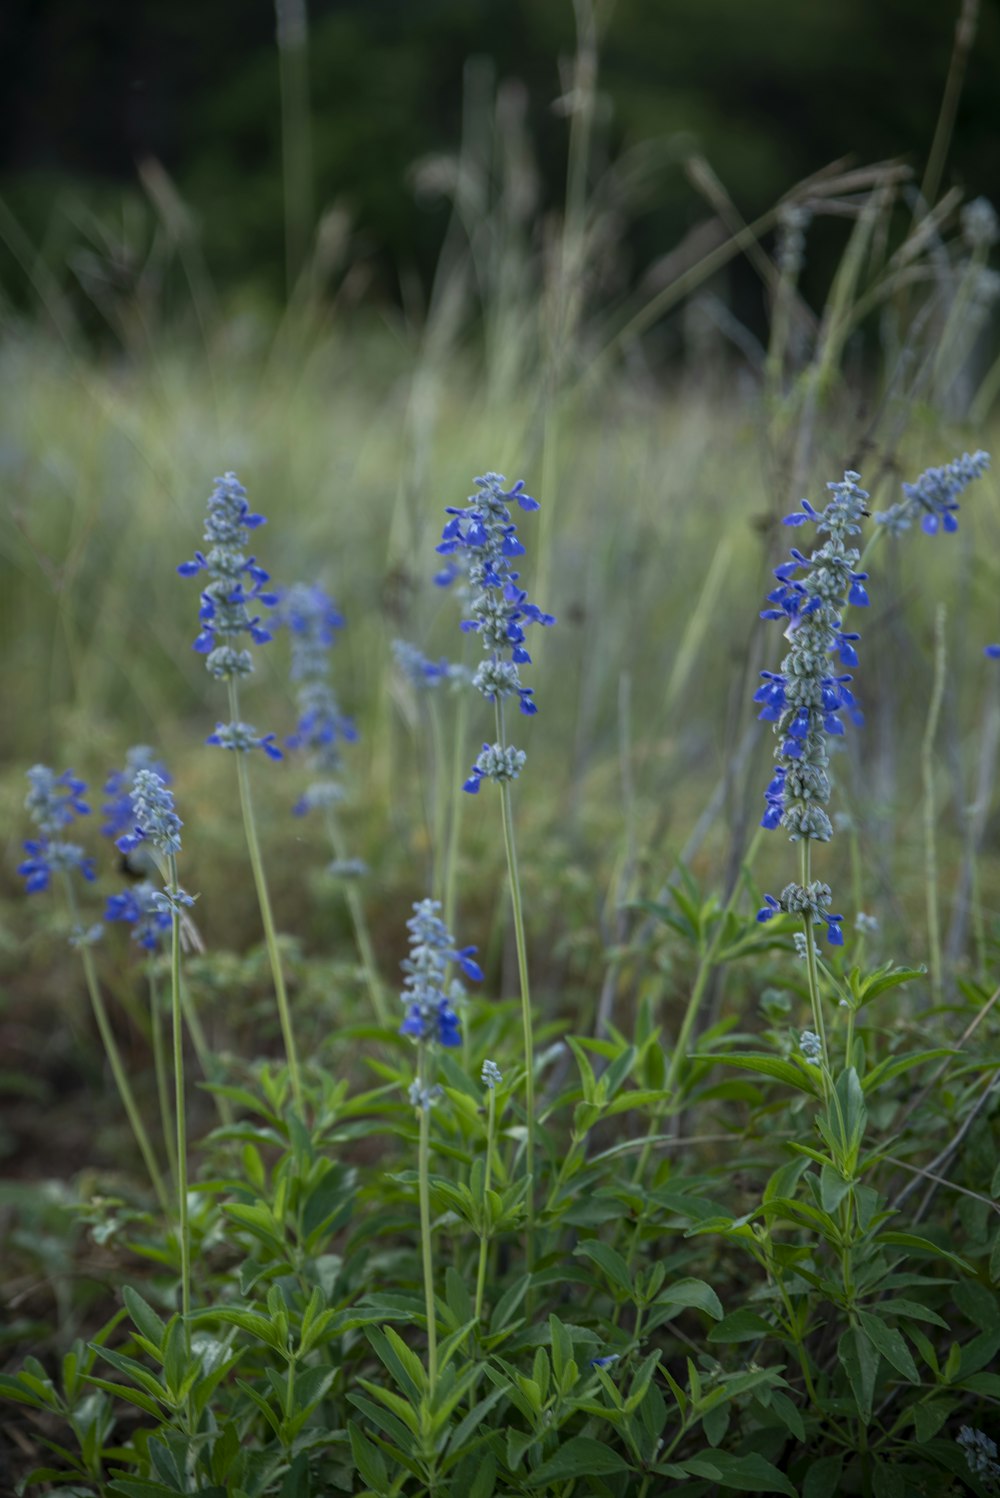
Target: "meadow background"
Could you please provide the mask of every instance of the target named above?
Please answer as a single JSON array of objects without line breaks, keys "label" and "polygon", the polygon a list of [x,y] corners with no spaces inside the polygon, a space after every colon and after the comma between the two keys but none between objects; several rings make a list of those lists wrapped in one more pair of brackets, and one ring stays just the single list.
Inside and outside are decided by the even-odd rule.
[{"label": "meadow background", "polygon": [[[998,194],[1000,17],[995,4],[669,4],[303,5],[59,4],[5,8],[0,36],[14,65],[0,111],[0,673],[0,967],[5,1369],[94,1333],[134,1267],[124,1228],[107,1226],[134,1191],[137,1163],[57,906],[22,894],[24,770],[39,761],[84,775],[93,801],[130,744],[152,743],[170,768],[185,829],[184,879],[206,949],[188,973],[212,1050],[240,1080],[281,1047],[229,757],[201,747],[224,708],[192,645],[197,591],[175,569],[196,548],[213,477],[233,468],[268,521],[254,542],[275,583],[321,582],[342,610],[332,681],[360,736],[345,748],[344,839],[368,872],[351,885],[330,875],[323,834],[291,812],[307,778],[294,759],[253,766],[257,808],[303,1053],[360,1092],[379,1065],[351,901],[361,901],[383,985],[393,1003],[411,903],[438,888],[454,783],[492,732],[489,704],[418,690],[394,665],[393,640],[474,662],[453,597],[433,584],[445,505],[464,505],[476,473],[522,478],[543,507],[521,525],[530,595],[559,619],[532,647],[538,717],[517,723],[529,759],[514,800],[539,1043],[633,1031],[652,1014],[669,1058],[696,977],[708,985],[697,1029],[728,1024],[757,1049],[799,1004],[790,936],[749,963],[721,966],[690,909],[734,896],[751,922],[756,896],[794,877],[794,852],[779,831],[754,846],[774,740],[750,701],[761,669],[777,669],[781,642],[757,617],[789,538],[779,519],[854,468],[881,511],[924,469],[994,444],[1000,388],[993,239],[970,228],[967,205]],[[1000,733],[1000,683],[984,647],[1000,638],[1000,509],[989,473],[964,496],[957,535],[884,537],[873,553],[857,692],[867,717],[833,761],[841,833],[813,859],[847,920],[849,961],[932,968],[883,1002],[871,1041],[894,1054],[952,1042],[976,1017],[976,1069],[942,1082],[885,1173],[896,1189],[958,1135],[943,1171],[967,1194],[938,1194],[933,1236],[979,1263],[974,1319],[1000,1322],[995,1295],[995,993],[1000,907],[995,776]],[[498,815],[487,788],[464,801],[456,868],[456,937],[477,944],[500,1030],[476,1008],[469,1025],[512,1045],[519,978]],[[110,929],[95,958],[136,1087],[151,1086],[151,1034],[124,933]],[[700,1132],[744,1139],[751,1177],[769,1099],[715,1073]],[[244,716],[284,740],[297,720],[283,632],[244,693]],[[947,1413],[996,1434],[997,1389],[971,1384]],[[0,1486],[38,1464],[37,1428],[12,1425]],[[850,1466],[843,1491],[896,1495],[879,1468]],[[685,1272],[740,1288],[744,1277],[722,1251]],[[566,1046],[551,1052],[548,1098],[571,1098]],[[209,1094],[190,1088],[192,1138],[213,1125]],[[629,1114],[601,1124],[605,1148],[643,1132]],[[877,1115],[887,1139],[917,1090],[916,1082]],[[698,1168],[724,1172],[729,1146],[707,1143]],[[118,888],[116,854],[104,851],[98,889]],[[373,1164],[375,1144],[353,1141],[355,1164]]]}]

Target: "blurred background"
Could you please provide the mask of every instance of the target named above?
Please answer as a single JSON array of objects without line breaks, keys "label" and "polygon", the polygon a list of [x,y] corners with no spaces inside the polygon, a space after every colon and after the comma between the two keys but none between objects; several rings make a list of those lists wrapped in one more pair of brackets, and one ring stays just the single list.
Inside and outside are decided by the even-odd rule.
[{"label": "blurred background", "polygon": [[[960,6],[947,0],[844,0],[812,7],[790,0],[629,0],[574,7],[570,0],[216,0],[8,0],[0,9],[0,52],[8,61],[0,108],[0,186],[6,210],[51,268],[67,267],[92,294],[103,277],[119,285],[140,274],[155,222],[171,211],[174,231],[195,238],[218,293],[278,300],[319,242],[317,273],[337,280],[352,271],[352,292],[376,303],[426,300],[447,232],[454,181],[447,163],[464,137],[470,150],[493,148],[467,131],[476,109],[493,90],[521,192],[515,211],[536,236],[564,206],[570,118],[595,90],[589,125],[591,182],[613,162],[629,161],[629,176],[614,195],[616,253],[603,293],[619,293],[706,216],[684,168],[694,152],[704,156],[751,220],[802,179],[844,156],[863,163],[898,156],[922,172],[929,156],[949,75]],[[1000,3],[964,6],[970,44],[964,56],[944,182],[992,197],[1000,187],[1000,137],[996,83],[1000,70]],[[9,224],[0,255],[2,292],[19,307],[32,302],[31,280]],[[737,312],[758,332],[764,315],[754,273],[738,267],[731,275]],[[812,254],[805,285],[818,288],[842,246],[835,235]]]}]

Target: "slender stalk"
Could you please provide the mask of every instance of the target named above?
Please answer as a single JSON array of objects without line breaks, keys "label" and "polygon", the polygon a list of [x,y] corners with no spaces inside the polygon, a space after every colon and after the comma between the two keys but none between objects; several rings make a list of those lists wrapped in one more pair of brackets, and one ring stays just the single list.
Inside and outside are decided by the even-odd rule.
[{"label": "slender stalk", "polygon": [[[303,1099],[298,1060],[287,995],[265,873],[256,830],[245,754],[237,751],[236,757],[240,799],[245,833],[271,968],[294,1101],[299,1114],[303,1113]],[[230,709],[233,723],[240,721],[236,679],[230,678],[228,684]]]},{"label": "slender stalk", "polygon": [[[736,880],[722,913],[716,924],[710,941],[702,956],[675,1045],[664,1090],[669,1094],[676,1088],[687,1054],[687,1049],[715,962],[727,919],[734,909],[742,889],[742,880]],[[751,865],[761,842],[764,829],[758,825],[743,860],[744,868]]]},{"label": "slender stalk", "polygon": [[428,1344],[428,1373],[431,1394],[433,1398],[437,1380],[437,1332],[430,1216],[429,1170],[429,1137],[430,1111],[427,1072],[427,1045],[421,1041],[418,1045],[417,1079],[420,1092],[418,1103],[419,1129],[418,1160],[418,1183],[421,1243]]},{"label": "slender stalk", "polygon": [[432,818],[433,836],[432,865],[433,877],[432,886],[434,897],[443,901],[444,893],[446,849],[446,831],[450,787],[447,783],[443,737],[437,690],[425,694],[429,699],[427,705],[431,734],[431,748],[433,763],[433,807]]},{"label": "slender stalk", "polygon": [[[495,1128],[495,1085],[488,1087],[487,1111],[487,1136],[482,1210],[485,1218],[487,1198],[490,1190],[493,1144]],[[481,1322],[483,1305],[489,1240],[484,1221],[480,1241],[474,1316],[477,1323]]]},{"label": "slender stalk", "polygon": [[923,806],[926,902],[931,986],[934,1002],[940,1003],[943,996],[943,978],[937,884],[936,830],[936,806],[933,757],[934,743],[943,699],[946,665],[946,644],[945,635],[946,609],[942,603],[936,611],[934,667],[931,697],[922,745],[921,760],[923,787]]},{"label": "slender stalk", "polygon": [[[807,977],[815,1032],[820,1040],[822,1051],[822,1063],[820,1069],[825,1095],[829,1090],[829,1057],[819,984],[818,964],[813,921],[807,913],[803,918],[806,943],[806,955]],[[801,883],[806,889],[811,881],[811,839],[803,838],[801,844]]]},{"label": "slender stalk", "polygon": [[465,793],[461,790],[466,754],[465,747],[469,692],[464,690],[459,695],[456,715],[450,788],[452,797],[447,850],[445,861],[443,885],[444,922],[449,931],[455,931],[455,885],[462,815],[465,803]]},{"label": "slender stalk", "polygon": [[172,1125],[168,1092],[168,1082],[164,1049],[158,986],[156,980],[154,962],[152,958],[147,962],[147,975],[150,1013],[151,1036],[161,1128],[171,1176],[175,1184],[177,1180],[177,1160],[174,1140],[172,1136]]},{"label": "slender stalk", "polygon": [[954,45],[938,118],[921,188],[921,198],[924,211],[931,207],[939,189],[950,144],[968,60],[976,33],[980,0],[963,0],[956,27]]},{"label": "slender stalk", "polygon": [[[390,1022],[369,930],[360,894],[352,880],[346,882],[345,896],[374,1009],[380,1026],[387,1027]],[[328,806],[324,811],[326,828],[336,859],[345,861],[347,848],[340,824],[332,808]]]},{"label": "slender stalk", "polygon": [[308,75],[308,29],[306,0],[275,0],[281,106],[287,292],[290,300],[305,266],[312,218],[312,178]]},{"label": "slender stalk", "polygon": [[[98,1028],[119,1094],[147,1169],[153,1188],[165,1215],[170,1215],[170,1200],[144,1124],[128,1079],[100,990],[90,948],[84,945],[79,948],[89,997]],[[75,893],[68,875],[63,874],[63,880],[73,924],[78,924],[78,910]]]},{"label": "slender stalk", "polygon": [[[499,784],[506,854],[513,913],[521,995],[522,1026],[525,1067],[526,1146],[525,1165],[529,1183],[526,1231],[526,1259],[528,1274],[534,1270],[534,1219],[532,1186],[535,1156],[535,1093],[533,1027],[523,910],[515,841],[510,782],[504,781]],[[497,698],[495,703],[497,735],[501,747],[506,748],[502,699]]]},{"label": "slender stalk", "polygon": [[[178,1228],[181,1262],[181,1308],[184,1325],[186,1347],[190,1347],[189,1317],[191,1304],[190,1267],[190,1240],[187,1197],[188,1191],[183,1038],[184,1023],[180,982],[181,955],[180,950],[180,917],[176,909],[172,915],[171,966],[171,999],[175,1101]],[[168,859],[171,886],[176,889],[179,885],[175,856]]]}]

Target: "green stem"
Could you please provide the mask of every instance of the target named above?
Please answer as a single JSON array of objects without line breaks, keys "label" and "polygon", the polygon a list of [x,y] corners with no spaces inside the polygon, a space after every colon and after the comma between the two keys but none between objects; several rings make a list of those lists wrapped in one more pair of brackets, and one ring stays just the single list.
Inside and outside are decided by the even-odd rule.
[{"label": "green stem", "polygon": [[481,1323],[484,1295],[489,1239],[485,1223],[488,1195],[490,1190],[493,1144],[495,1124],[495,1084],[488,1087],[487,1137],[482,1210],[484,1219],[480,1239],[475,1306],[475,1321]]},{"label": "green stem", "polygon": [[465,745],[469,692],[464,689],[459,696],[455,725],[450,791],[451,795],[451,810],[443,886],[444,923],[448,932],[455,932],[455,884],[460,838],[460,829],[466,794],[461,788],[463,782],[466,751]]},{"label": "green stem", "polygon": [[922,746],[921,760],[924,798],[923,811],[924,828],[926,905],[932,994],[935,1003],[941,1003],[943,996],[943,976],[937,890],[936,821],[933,751],[944,691],[946,664],[945,624],[947,611],[942,603],[936,611],[934,669],[931,698]]},{"label": "green stem", "polygon": [[418,1184],[422,1259],[428,1343],[428,1373],[431,1397],[433,1398],[437,1380],[437,1336],[430,1215],[429,1170],[429,1144],[430,1102],[426,1094],[429,1089],[427,1073],[427,1048],[425,1042],[418,1042],[417,1078],[420,1095],[418,1101],[419,1133],[418,1156]]},{"label": "green stem", "polygon": [[[380,1026],[387,1027],[390,1021],[384,998],[373,947],[360,893],[351,880],[346,881],[345,896],[372,1003]],[[332,807],[325,807],[325,820],[330,843],[338,860],[345,861],[347,848],[340,825]]]},{"label": "green stem", "polygon": [[[181,1306],[186,1346],[190,1351],[190,1336],[189,1317],[191,1305],[190,1284],[190,1241],[187,1198],[188,1190],[183,1041],[184,1025],[180,984],[180,915],[175,909],[172,915],[171,967],[171,996],[175,1098],[178,1224],[181,1262]],[[171,888],[176,890],[179,884],[175,857],[171,855],[168,861]]]},{"label": "green stem", "polygon": [[150,1015],[151,1036],[161,1128],[171,1176],[176,1185],[177,1178],[177,1163],[175,1146],[172,1134],[172,1125],[168,1092],[168,1082],[164,1050],[159,995],[155,974],[154,960],[147,961],[147,973]]},{"label": "green stem", "polygon": [[[237,750],[236,757],[240,800],[246,839],[255,884],[272,974],[294,1101],[299,1114],[303,1114],[303,1099],[299,1067],[287,995],[266,879],[256,829],[245,753]],[[235,678],[228,681],[230,711],[233,723],[239,722],[238,690]]]},{"label": "green stem", "polygon": [[[815,1032],[820,1039],[822,1060],[820,1070],[825,1095],[829,1090],[829,1058],[820,990],[814,928],[811,916],[808,912],[803,918],[804,931],[806,940],[806,956],[807,978]],[[811,881],[811,840],[805,837],[801,843],[801,882],[806,889]]]},{"label": "green stem", "polygon": [[[170,1215],[170,1200],[146,1130],[128,1079],[100,990],[91,952],[87,945],[79,947],[90,1002],[117,1088],[149,1175],[151,1183],[165,1215]],[[78,910],[74,889],[67,874],[63,878],[73,926],[79,925]]]},{"label": "green stem", "polygon": [[[535,1093],[533,1027],[523,910],[515,842],[510,783],[502,780],[500,787],[503,826],[514,923],[520,986],[525,1073],[526,1140],[525,1168],[528,1181],[526,1232],[526,1262],[528,1274],[532,1273],[534,1266],[534,1240],[533,1177],[535,1157]],[[505,746],[503,702],[498,697],[495,704],[498,742],[503,750]]]},{"label": "green stem", "polygon": [[[677,1087],[686,1058],[689,1043],[712,972],[728,918],[734,909],[742,891],[742,879],[738,879],[734,884],[722,913],[715,924],[712,936],[702,955],[677,1039],[673,1051],[664,1090],[668,1101]],[[744,870],[751,866],[763,837],[764,828],[757,826],[743,861]],[[650,1146],[646,1145],[639,1159],[633,1179],[636,1183],[641,1179],[647,1165]],[[658,1130],[651,1126],[651,1133]]]}]

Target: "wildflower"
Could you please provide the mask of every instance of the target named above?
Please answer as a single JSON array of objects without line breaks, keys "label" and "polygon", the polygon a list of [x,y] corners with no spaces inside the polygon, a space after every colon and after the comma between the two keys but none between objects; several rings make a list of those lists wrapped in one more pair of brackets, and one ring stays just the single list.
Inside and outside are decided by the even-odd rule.
[{"label": "wildflower", "polygon": [[255,748],[261,748],[270,758],[279,760],[285,757],[276,743],[276,734],[270,733],[260,736],[252,725],[242,722],[235,722],[230,724],[217,723],[215,732],[206,739],[206,744],[240,752],[247,752]]},{"label": "wildflower", "polygon": [[326,867],[326,873],[332,877],[348,880],[355,880],[365,877],[369,872],[369,866],[361,859],[356,857],[332,859]]},{"label": "wildflower", "polygon": [[483,1062],[481,1073],[481,1081],[486,1087],[493,1089],[502,1082],[502,1074],[498,1066],[494,1061],[488,1059]]},{"label": "wildflower", "polygon": [[808,1065],[821,1066],[822,1058],[822,1043],[819,1036],[814,1031],[806,1030],[800,1034],[799,1044],[802,1054]]},{"label": "wildflower", "polygon": [[77,949],[95,945],[100,941],[103,936],[104,928],[102,922],[98,922],[86,927],[81,924],[75,924],[68,935],[68,943],[72,948]]},{"label": "wildflower", "polygon": [[[273,637],[254,608],[272,609],[278,601],[276,595],[266,590],[270,575],[257,564],[255,557],[245,555],[248,533],[266,522],[264,517],[250,512],[245,490],[233,472],[218,478],[208,500],[204,539],[209,547],[207,554],[197,550],[193,560],[180,564],[177,570],[184,577],[206,572],[209,579],[201,595],[200,630],[192,648],[206,656],[206,669],[219,680],[235,680],[253,673],[252,652],[239,643],[245,635],[254,644],[264,644]],[[227,736],[221,724],[207,742],[214,745],[243,752],[260,745],[273,758],[281,758],[280,752],[266,747],[273,734],[260,738],[244,724],[231,724]]]},{"label": "wildflower", "polygon": [[878,917],[864,913],[866,912],[858,912],[855,921],[856,930],[861,934],[877,934],[879,930],[879,922]]},{"label": "wildflower", "polygon": [[859,533],[868,495],[858,485],[859,474],[846,472],[842,483],[827,485],[834,496],[820,513],[806,500],[784,523],[796,527],[812,522],[830,538],[809,556],[793,547],[790,561],[774,569],[778,587],[767,596],[771,607],[761,612],[762,619],[783,621],[790,648],[778,672],[762,672],[763,683],[753,699],[761,705],[760,718],[772,723],[781,741],[775,755],[779,762],[765,791],[766,808],[761,825],[772,830],[783,826],[793,839],[829,840],[833,829],[825,807],[830,795],[827,738],[844,734],[843,713],[858,726],[864,720],[849,686],[850,673],[836,673],[829,656],[836,655],[841,664],[858,664],[854,643],[860,636],[842,630],[842,611],[849,605],[866,606],[869,600],[864,585],[868,574],[855,570],[860,553],[845,542]]},{"label": "wildflower", "polygon": [[29,790],[24,805],[42,836],[24,841],[23,848],[27,856],[18,867],[18,873],[26,880],[26,893],[40,893],[49,888],[53,873],[68,873],[76,869],[87,882],[95,879],[94,862],[80,846],[59,836],[79,816],[89,814],[90,808],[83,799],[86,789],[85,783],[68,770],[58,776],[46,766],[37,765],[28,770]]},{"label": "wildflower", "polygon": [[1000,644],[992,644],[984,647],[984,654],[989,657],[994,658],[1000,658]]},{"label": "wildflower", "polygon": [[765,905],[758,913],[756,919],[761,923],[769,921],[780,911],[810,919],[813,923],[825,925],[827,938],[831,945],[843,946],[842,915],[830,914],[829,909],[832,899],[832,893],[829,886],[819,881],[813,881],[807,887],[794,883],[787,885],[778,898],[765,894]]},{"label": "wildflower", "polygon": [[960,217],[963,236],[969,248],[973,250],[981,249],[986,250],[996,243],[1000,235],[1000,224],[995,209],[987,198],[980,196],[963,206]]},{"label": "wildflower", "polygon": [[162,908],[156,901],[156,892],[150,881],[143,881],[117,894],[108,897],[104,920],[111,922],[121,922],[132,926],[132,938],[139,946],[148,951],[157,951],[164,934],[172,925],[170,911]]},{"label": "wildflower", "polygon": [[526,753],[511,746],[484,743],[482,751],[473,765],[469,778],[463,783],[463,790],[472,794],[478,793],[481,780],[485,778],[498,782],[511,781],[517,778],[526,761]]},{"label": "wildflower", "polygon": [[155,770],[141,769],[136,772],[130,796],[133,814],[133,830],[120,836],[115,844],[123,853],[128,853],[147,839],[159,853],[166,857],[175,856],[181,849],[180,829],[183,824],[174,811],[173,795],[162,777]]},{"label": "wildflower", "polygon": [[[288,749],[304,751],[310,768],[326,778],[338,774],[342,765],[340,746],[342,742],[355,742],[358,735],[353,721],[342,713],[330,680],[330,651],[336,632],[345,622],[332,600],[320,586],[297,583],[281,595],[278,622],[289,630],[291,641],[291,679],[298,683],[297,698],[299,717],[295,732],[286,741]],[[334,780],[325,779],[308,788],[294,808],[295,815],[304,815],[316,806],[330,806],[344,795]]]},{"label": "wildflower", "polygon": [[[530,662],[524,629],[530,624],[553,625],[556,619],[528,601],[526,592],[518,586],[520,573],[511,570],[510,562],[525,552],[510,516],[510,505],[516,502],[525,512],[539,509],[538,502],[523,492],[523,483],[518,482],[508,491],[503,488],[504,476],[492,472],[474,481],[479,491],[464,508],[447,508],[452,517],[445,525],[437,551],[445,556],[463,555],[467,562],[471,617],[462,622],[462,631],[478,633],[486,656],[473,677],[473,684],[488,700],[501,702],[509,696],[517,696],[521,712],[530,716],[537,711],[532,690],[521,685],[519,667]],[[477,791],[481,778],[510,779],[515,776],[503,772],[507,765],[502,757],[480,766],[464,789]]]},{"label": "wildflower", "polygon": [[1000,1464],[997,1460],[998,1450],[996,1443],[982,1431],[963,1424],[955,1443],[962,1449],[969,1469],[973,1474],[986,1480],[993,1485],[1000,1476]]},{"label": "wildflower", "polygon": [[928,469],[912,484],[902,484],[904,499],[885,512],[876,512],[874,520],[892,534],[900,534],[909,529],[914,519],[921,515],[921,527],[926,534],[953,533],[958,529],[958,498],[970,484],[989,469],[990,455],[981,449],[971,455],[966,453],[947,465]]},{"label": "wildflower", "polygon": [[597,1357],[590,1359],[590,1366],[598,1368],[606,1368],[612,1365],[620,1359],[620,1354],[611,1354]]},{"label": "wildflower", "polygon": [[166,785],[171,784],[171,777],[157,755],[156,750],[147,745],[135,745],[127,751],[124,769],[113,771],[107,779],[104,789],[108,799],[101,808],[106,821],[101,830],[103,835],[115,841],[133,824],[133,811],[131,793],[136,774],[143,769],[155,771]]},{"label": "wildflower", "polygon": [[414,644],[397,638],[391,643],[395,663],[402,676],[416,688],[421,689],[433,688],[448,678],[450,668],[447,660],[442,658],[440,662],[433,662]]},{"label": "wildflower", "polygon": [[789,277],[797,277],[804,263],[805,233],[812,219],[811,211],[804,205],[792,202],[784,204],[778,209],[778,232],[776,257],[780,270]]},{"label": "wildflower", "polygon": [[483,974],[473,959],[474,947],[456,949],[453,939],[436,913],[441,907],[438,901],[426,899],[413,904],[414,914],[407,923],[410,934],[410,955],[400,964],[406,974],[401,997],[407,1011],[399,1032],[419,1041],[437,1041],[444,1047],[455,1047],[461,1043],[460,1021],[453,1005],[465,993],[460,984],[453,983],[445,989],[449,966],[455,962],[469,979],[480,981]]},{"label": "wildflower", "polygon": [[429,1087],[414,1079],[408,1089],[408,1100],[412,1106],[423,1111],[428,1111],[439,1100],[443,1093],[442,1087],[437,1084]]}]

